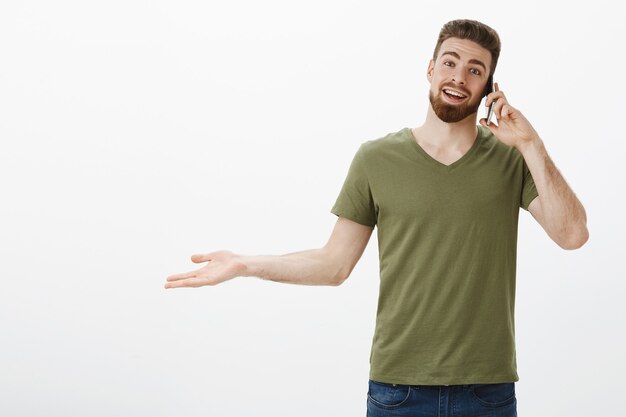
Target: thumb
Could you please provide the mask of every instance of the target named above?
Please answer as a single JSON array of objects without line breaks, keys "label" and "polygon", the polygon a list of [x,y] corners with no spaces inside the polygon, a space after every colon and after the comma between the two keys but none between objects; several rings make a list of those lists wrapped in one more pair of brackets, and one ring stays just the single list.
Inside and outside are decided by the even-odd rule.
[{"label": "thumb", "polygon": [[492,122],[491,121],[489,125],[486,124],[486,118],[481,118],[479,121],[479,123],[484,127],[486,127],[491,130],[490,131],[494,133],[496,132],[498,127]]},{"label": "thumb", "polygon": [[197,263],[206,262],[211,260],[212,258],[211,254],[193,254],[191,257],[192,262]]}]

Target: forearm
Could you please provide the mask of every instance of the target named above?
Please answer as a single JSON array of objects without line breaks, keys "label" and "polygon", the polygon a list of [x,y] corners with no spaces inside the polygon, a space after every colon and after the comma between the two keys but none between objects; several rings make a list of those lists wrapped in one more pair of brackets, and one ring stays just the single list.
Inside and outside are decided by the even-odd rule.
[{"label": "forearm", "polygon": [[560,240],[565,242],[580,241],[585,241],[588,235],[586,211],[573,191],[568,185],[548,154],[542,141],[538,136],[520,150],[531,173],[539,196],[543,216],[551,235],[555,236]]},{"label": "forearm", "polygon": [[275,255],[241,256],[240,260],[246,267],[243,276],[253,276],[268,280],[285,283],[304,285],[327,285],[334,286],[339,285],[343,278],[343,271],[338,261],[334,260],[330,253],[325,248],[295,252],[283,255]]}]

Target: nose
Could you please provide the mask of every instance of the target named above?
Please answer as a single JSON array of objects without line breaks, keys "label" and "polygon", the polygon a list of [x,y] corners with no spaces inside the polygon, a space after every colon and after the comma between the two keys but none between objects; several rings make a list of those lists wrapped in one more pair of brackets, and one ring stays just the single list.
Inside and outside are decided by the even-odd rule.
[{"label": "nose", "polygon": [[464,72],[458,72],[460,73],[455,73],[452,78],[453,81],[463,85],[465,84],[465,79]]}]

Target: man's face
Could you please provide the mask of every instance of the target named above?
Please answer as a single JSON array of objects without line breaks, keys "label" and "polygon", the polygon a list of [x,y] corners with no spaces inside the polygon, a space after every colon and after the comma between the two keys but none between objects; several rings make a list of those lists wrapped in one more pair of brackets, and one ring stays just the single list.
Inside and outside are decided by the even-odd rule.
[{"label": "man's face", "polygon": [[[429,99],[434,111],[441,120],[447,123],[453,123],[458,122],[477,112],[483,97],[483,93],[487,82],[491,64],[491,57],[490,52],[473,41],[457,38],[448,38],[441,44],[436,61],[430,60],[428,71],[428,79],[431,84],[429,92]],[[464,96],[460,98],[447,94],[443,91],[451,90]]]}]

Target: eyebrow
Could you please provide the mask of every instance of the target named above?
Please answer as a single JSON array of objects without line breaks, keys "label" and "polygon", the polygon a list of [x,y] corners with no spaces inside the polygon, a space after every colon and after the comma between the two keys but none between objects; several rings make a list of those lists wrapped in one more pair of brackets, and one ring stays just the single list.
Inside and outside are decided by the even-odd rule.
[{"label": "eyebrow", "polygon": [[[482,66],[485,72],[488,70],[486,70],[486,66],[482,61],[475,59],[470,59],[468,62],[471,64],[476,64]],[[461,59],[459,54],[455,52],[451,51],[446,51],[441,54],[441,58],[445,55],[451,55],[455,57],[460,60]]]}]

